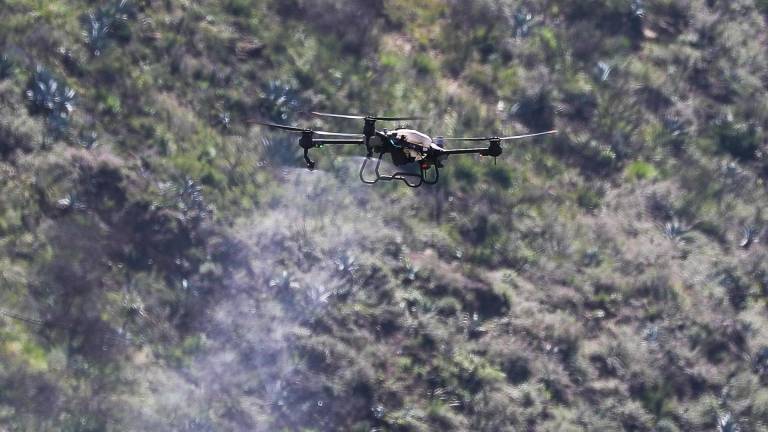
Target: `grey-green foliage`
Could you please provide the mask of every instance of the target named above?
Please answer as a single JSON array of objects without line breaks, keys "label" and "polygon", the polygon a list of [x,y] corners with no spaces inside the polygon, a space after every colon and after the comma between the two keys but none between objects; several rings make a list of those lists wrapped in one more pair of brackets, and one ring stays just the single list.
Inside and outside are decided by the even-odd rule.
[{"label": "grey-green foliage", "polygon": [[11,76],[15,68],[14,64],[11,58],[6,54],[2,54],[0,57],[0,80],[8,78]]},{"label": "grey-green foliage", "polygon": [[[13,61],[0,60],[0,301],[29,320],[0,320],[0,429],[19,430],[680,430],[761,429],[768,410],[768,339],[765,305],[768,288],[764,225],[766,165],[763,147],[767,72],[763,13],[750,1],[440,1],[242,0],[222,2],[49,2],[14,0],[3,11],[0,40]],[[318,149],[318,170],[304,171],[295,135],[252,125],[249,118],[357,133],[359,121],[309,118],[301,112],[315,109],[347,113],[422,114],[429,119],[411,125],[431,135],[478,136],[558,128],[557,136],[508,143],[496,164],[481,158],[450,157],[437,187],[412,191],[395,184],[360,185],[360,146]],[[43,123],[72,133],[49,134],[39,146]]]},{"label": "grey-green foliage", "polygon": [[110,37],[113,32],[116,25],[127,19],[130,8],[128,0],[112,0],[112,4],[98,8],[96,11],[91,11],[83,18],[83,37],[92,55],[96,56],[100,56],[110,41]]},{"label": "grey-green foliage", "polygon": [[50,131],[57,133],[63,132],[69,124],[69,118],[74,108],[75,90],[67,86],[65,82],[56,77],[42,66],[37,66],[30,78],[27,86],[26,95],[30,114],[45,116]]}]

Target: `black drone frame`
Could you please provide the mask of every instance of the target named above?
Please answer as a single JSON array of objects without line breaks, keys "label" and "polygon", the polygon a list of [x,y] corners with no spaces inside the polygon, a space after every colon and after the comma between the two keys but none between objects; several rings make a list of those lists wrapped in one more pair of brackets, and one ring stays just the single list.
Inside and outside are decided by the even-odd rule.
[{"label": "black drone frame", "polygon": [[[554,133],[554,131],[507,137],[457,138],[438,138],[439,145],[433,145],[428,148],[408,142],[403,136],[398,137],[397,131],[376,130],[376,121],[393,121],[418,120],[418,117],[383,117],[346,115],[312,112],[313,115],[364,120],[363,134],[357,134],[326,132],[268,123],[256,122],[264,125],[302,134],[298,144],[303,150],[303,156],[308,168],[312,170],[317,165],[309,156],[309,150],[330,145],[365,145],[367,153],[359,172],[360,180],[366,184],[375,184],[381,181],[402,181],[411,188],[418,188],[424,184],[433,185],[439,181],[439,169],[443,167],[442,162],[450,155],[476,154],[496,158],[502,154],[501,141],[518,139]],[[398,166],[414,163],[419,165],[419,173],[400,171],[387,175],[380,174],[381,159],[388,153],[392,156],[393,163]],[[488,147],[460,149],[444,149],[441,145],[443,141],[488,141]],[[368,162],[373,158],[374,154],[378,155],[374,169],[375,177],[367,179],[365,173]],[[421,155],[419,161],[407,155],[405,149]],[[434,169],[434,175],[427,174]]]}]

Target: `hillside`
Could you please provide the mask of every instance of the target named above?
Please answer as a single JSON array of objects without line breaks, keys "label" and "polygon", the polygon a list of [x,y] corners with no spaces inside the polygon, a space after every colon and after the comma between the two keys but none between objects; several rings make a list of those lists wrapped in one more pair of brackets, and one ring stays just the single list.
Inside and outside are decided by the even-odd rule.
[{"label": "hillside", "polygon": [[[768,229],[766,218],[768,95],[768,2],[692,0],[228,0],[218,1],[124,0],[5,0],[0,6],[0,376],[0,430],[17,431],[606,431],[768,431]],[[509,135],[557,128],[560,134],[507,144],[501,158],[450,157],[437,186],[412,190],[400,184],[362,185],[357,178],[363,149],[315,149],[318,170],[305,170],[296,136],[257,125],[254,119],[357,133],[361,122],[307,117],[312,111],[425,116],[409,125],[433,136]]]}]

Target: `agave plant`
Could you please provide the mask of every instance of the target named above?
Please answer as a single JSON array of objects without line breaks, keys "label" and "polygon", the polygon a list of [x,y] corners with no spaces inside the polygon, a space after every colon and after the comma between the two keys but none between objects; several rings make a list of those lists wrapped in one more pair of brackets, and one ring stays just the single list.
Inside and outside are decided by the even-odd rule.
[{"label": "agave plant", "polygon": [[97,11],[91,11],[84,20],[85,29],[83,32],[83,36],[91,52],[95,56],[99,56],[109,42],[109,36],[116,22],[127,19],[128,13],[128,4],[127,0],[120,0],[105,8],[98,9]]},{"label": "agave plant", "polygon": [[98,140],[98,135],[95,131],[91,131],[81,130],[80,134],[79,132],[78,142],[83,148],[87,150],[91,150],[97,147],[99,143]]},{"label": "agave plant", "polygon": [[731,413],[725,413],[725,414],[718,416],[718,425],[717,432],[740,432],[741,429],[736,421],[733,417]]},{"label": "agave plant", "polygon": [[87,209],[87,204],[82,200],[76,192],[71,192],[63,198],[58,200],[56,204],[57,207],[62,210],[75,210],[79,211]]},{"label": "agave plant", "polygon": [[286,307],[292,307],[297,297],[297,293],[301,287],[301,285],[294,275],[287,270],[283,270],[281,273],[274,276],[268,281],[268,285],[278,300]]},{"label": "agave plant", "polygon": [[285,290],[294,290],[299,288],[300,286],[299,282],[288,271],[284,270],[282,273],[272,278],[269,282],[269,287],[274,289]]},{"label": "agave plant", "polygon": [[30,110],[32,114],[44,114],[50,116],[56,116],[65,117],[69,115],[73,109],[73,104],[75,96],[74,90],[61,83],[49,72],[39,65],[32,76],[26,92],[27,98],[30,104]]},{"label": "agave plant", "polygon": [[62,83],[46,70],[42,67],[38,66],[30,79],[27,89],[26,94],[29,104],[29,110],[32,115],[42,115],[46,116],[47,127],[49,132],[56,136],[65,131],[69,123],[69,117],[72,111],[75,98],[75,91]]},{"label": "agave plant", "polygon": [[760,229],[753,226],[747,226],[742,229],[742,237],[739,244],[741,248],[747,249],[755,242],[759,241]]},{"label": "agave plant", "polygon": [[164,200],[155,204],[159,207],[177,209],[181,214],[180,219],[184,221],[198,222],[209,215],[210,209],[205,200],[202,191],[202,187],[195,181],[189,178],[184,178],[183,180],[160,183],[159,187]]},{"label": "agave plant", "polygon": [[278,80],[266,83],[262,88],[261,107],[262,112],[269,117],[270,120],[277,122],[290,122],[293,114],[301,104],[298,91],[290,85]]},{"label": "agave plant", "polygon": [[344,251],[339,253],[334,259],[333,261],[335,265],[338,272],[343,275],[352,275],[359,267],[356,263],[356,257],[348,252]]},{"label": "agave plant", "polygon": [[83,31],[83,36],[87,45],[94,56],[99,56],[107,44],[111,23],[101,14],[90,12],[87,17],[86,30]]},{"label": "agave plant", "polygon": [[670,135],[675,137],[680,135],[684,135],[688,132],[685,124],[683,120],[676,116],[671,115],[669,116],[665,116],[662,121],[665,129]]},{"label": "agave plant", "polygon": [[515,36],[519,38],[528,36],[532,27],[532,22],[534,18],[532,13],[531,13],[525,8],[519,8],[513,16],[513,25]]},{"label": "agave plant", "polygon": [[684,244],[690,240],[685,235],[691,231],[692,227],[685,224],[677,218],[673,217],[670,221],[666,222],[662,227],[663,235],[675,243]]},{"label": "agave plant", "polygon": [[225,129],[229,129],[231,126],[231,115],[228,111],[223,111],[218,114],[218,122],[221,128]]},{"label": "agave plant", "polygon": [[303,291],[301,301],[301,309],[305,315],[305,317],[311,319],[319,315],[325,306],[330,302],[331,298],[334,294],[332,290],[324,285],[314,284],[309,286]]},{"label": "agave plant", "polygon": [[594,75],[599,81],[604,82],[608,80],[612,71],[613,71],[613,66],[608,63],[604,61],[599,61],[596,65],[594,69]]},{"label": "agave plant", "polygon": [[178,189],[178,207],[186,214],[193,212],[204,214],[207,212],[207,207],[202,192],[202,188],[196,181],[187,178]]}]

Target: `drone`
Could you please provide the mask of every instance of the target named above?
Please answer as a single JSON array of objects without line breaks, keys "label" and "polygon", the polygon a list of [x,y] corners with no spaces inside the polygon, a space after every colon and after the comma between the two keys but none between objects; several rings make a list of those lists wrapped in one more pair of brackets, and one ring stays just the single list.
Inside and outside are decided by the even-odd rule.
[{"label": "drone", "polygon": [[[440,176],[439,169],[444,167],[443,162],[452,155],[476,154],[496,158],[502,154],[501,142],[522,139],[557,133],[556,130],[512,136],[470,137],[452,138],[438,137],[432,138],[428,135],[417,130],[406,128],[386,129],[378,130],[375,122],[396,122],[421,120],[421,117],[386,117],[366,115],[352,115],[317,112],[310,112],[316,116],[360,120],[364,121],[362,134],[329,132],[259,121],[253,122],[266,126],[300,134],[299,145],[303,150],[303,156],[309,170],[313,170],[317,164],[309,156],[309,150],[330,145],[351,145],[366,146],[366,156],[359,172],[360,180],[366,184],[375,184],[381,181],[402,181],[411,188],[417,188],[423,185],[437,185]],[[385,154],[389,154],[395,167],[400,167],[417,165],[418,171],[399,171],[386,175],[380,174],[380,165]],[[445,149],[446,141],[489,142],[487,147],[456,149]],[[375,177],[366,174],[366,167],[373,157],[377,158],[374,170]]]}]

